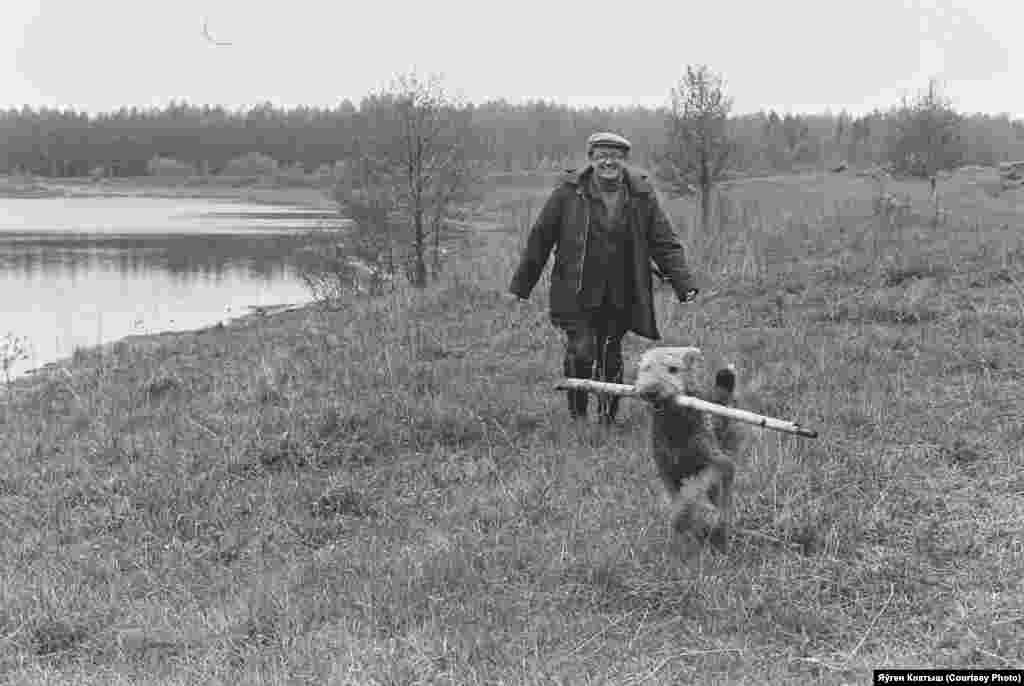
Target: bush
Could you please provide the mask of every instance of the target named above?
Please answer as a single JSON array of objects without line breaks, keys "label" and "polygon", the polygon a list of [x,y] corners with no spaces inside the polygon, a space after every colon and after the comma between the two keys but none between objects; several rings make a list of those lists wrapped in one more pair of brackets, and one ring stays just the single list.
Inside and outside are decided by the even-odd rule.
[{"label": "bush", "polygon": [[346,165],[343,161],[332,163],[324,163],[319,166],[314,174],[316,180],[321,187],[329,188],[334,186],[344,178],[348,172]]},{"label": "bush", "polygon": [[276,174],[274,179],[276,184],[286,187],[305,187],[317,185],[318,178],[312,175],[307,175],[303,166],[300,162],[296,164],[280,168]]},{"label": "bush", "polygon": [[348,183],[336,185],[333,195],[349,225],[332,231],[312,231],[309,243],[300,255],[298,271],[300,277],[317,302],[328,304],[341,300],[345,294],[379,295],[389,288],[394,289],[403,254],[407,254],[408,245],[399,239],[400,233],[394,216],[395,200],[387,185],[365,188]]},{"label": "bush", "polygon": [[278,167],[277,161],[270,157],[259,153],[251,152],[229,161],[221,173],[222,176],[247,177],[276,174]]},{"label": "bush", "polygon": [[395,288],[395,271],[382,261],[369,262],[351,254],[352,247],[348,241],[328,242],[317,240],[303,249],[296,260],[298,276],[309,291],[315,302],[327,306],[335,306],[350,295],[381,295],[389,288]]},{"label": "bush", "polygon": [[0,341],[0,370],[2,370],[4,381],[9,385],[12,378],[14,367],[20,362],[29,358],[28,346],[27,339],[16,336],[11,333],[7,333]]},{"label": "bush", "polygon": [[195,168],[191,164],[171,158],[166,158],[158,156],[154,156],[147,164],[147,173],[152,176],[169,177],[188,177],[195,174]]}]

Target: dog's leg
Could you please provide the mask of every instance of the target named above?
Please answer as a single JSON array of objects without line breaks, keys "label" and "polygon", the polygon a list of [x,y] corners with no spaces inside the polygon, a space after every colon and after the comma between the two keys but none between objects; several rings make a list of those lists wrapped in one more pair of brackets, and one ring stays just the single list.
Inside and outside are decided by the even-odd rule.
[{"label": "dog's leg", "polygon": [[719,464],[722,473],[720,481],[713,490],[712,501],[720,513],[720,520],[717,526],[712,528],[710,536],[710,543],[719,550],[724,552],[728,550],[732,526],[733,510],[732,493],[735,471],[735,467],[730,460]]},{"label": "dog's leg", "polygon": [[679,532],[692,529],[695,523],[713,527],[718,525],[721,515],[718,508],[709,497],[709,492],[720,484],[723,476],[717,464],[711,464],[696,475],[684,482],[673,499],[671,515],[673,527]]}]

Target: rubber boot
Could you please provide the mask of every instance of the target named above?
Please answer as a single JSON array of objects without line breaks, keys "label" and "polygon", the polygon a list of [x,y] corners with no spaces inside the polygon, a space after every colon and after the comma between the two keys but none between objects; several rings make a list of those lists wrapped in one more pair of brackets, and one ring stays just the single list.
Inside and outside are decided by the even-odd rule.
[{"label": "rubber boot", "polygon": [[[586,419],[589,397],[588,391],[576,390],[569,390],[567,393],[569,413],[573,419]],[[592,378],[592,364],[566,358],[564,366],[565,377],[588,379]]]},{"label": "rubber boot", "polygon": [[[598,369],[599,380],[614,383],[623,383],[623,367],[621,353],[616,345],[614,349],[607,345],[602,356],[602,362]],[[598,394],[599,422],[608,426],[615,423],[621,397],[608,394]]]}]

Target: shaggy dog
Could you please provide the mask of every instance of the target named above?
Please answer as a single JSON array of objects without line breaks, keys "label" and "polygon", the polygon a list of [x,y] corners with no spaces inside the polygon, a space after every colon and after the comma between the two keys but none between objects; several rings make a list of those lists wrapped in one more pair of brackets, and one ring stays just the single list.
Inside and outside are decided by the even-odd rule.
[{"label": "shaggy dog", "polygon": [[708,537],[713,546],[721,550],[727,549],[732,515],[731,495],[735,469],[734,460],[741,446],[743,436],[735,422],[728,418],[679,406],[672,401],[676,395],[684,394],[722,405],[734,405],[736,371],[732,365],[718,369],[711,384],[702,352],[694,347],[652,348],[641,359],[635,386],[636,393],[652,405],[652,455],[665,490],[664,495],[670,511],[670,523],[673,531],[681,533],[688,531],[702,537]]}]

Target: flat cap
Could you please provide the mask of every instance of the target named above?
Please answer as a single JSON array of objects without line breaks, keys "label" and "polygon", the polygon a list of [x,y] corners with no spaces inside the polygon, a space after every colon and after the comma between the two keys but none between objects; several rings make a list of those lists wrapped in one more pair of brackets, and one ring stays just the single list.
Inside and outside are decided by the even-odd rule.
[{"label": "flat cap", "polygon": [[588,154],[595,146],[601,146],[619,148],[627,152],[631,149],[631,144],[626,138],[611,132],[599,132],[590,136],[587,141],[587,146]]}]

